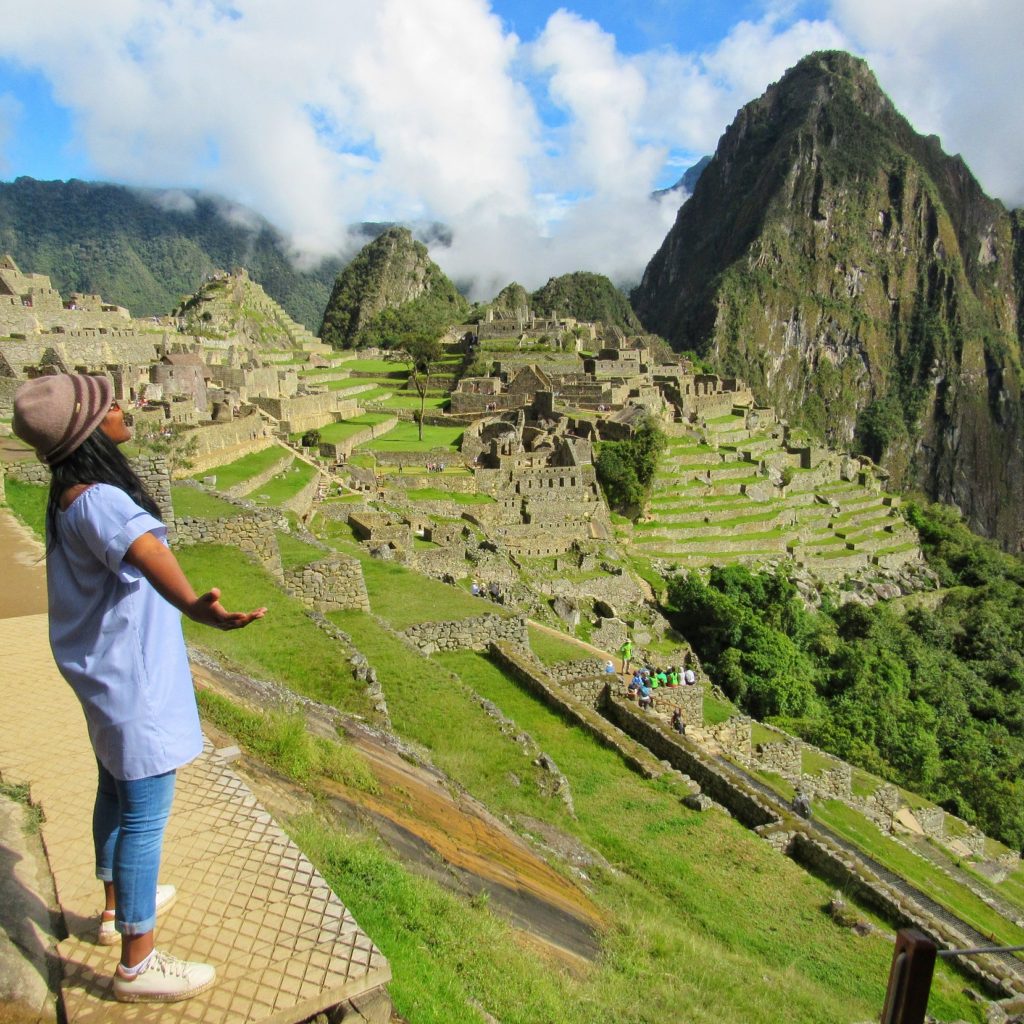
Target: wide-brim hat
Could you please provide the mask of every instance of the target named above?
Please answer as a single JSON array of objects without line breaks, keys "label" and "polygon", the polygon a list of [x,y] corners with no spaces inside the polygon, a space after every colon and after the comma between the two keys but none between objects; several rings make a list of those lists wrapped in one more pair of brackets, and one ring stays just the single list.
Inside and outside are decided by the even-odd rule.
[{"label": "wide-brim hat", "polygon": [[15,393],[12,427],[14,433],[34,448],[39,459],[49,465],[55,465],[72,454],[101,423],[109,411],[113,398],[113,385],[107,377],[81,374],[56,374],[36,378],[23,383]]}]

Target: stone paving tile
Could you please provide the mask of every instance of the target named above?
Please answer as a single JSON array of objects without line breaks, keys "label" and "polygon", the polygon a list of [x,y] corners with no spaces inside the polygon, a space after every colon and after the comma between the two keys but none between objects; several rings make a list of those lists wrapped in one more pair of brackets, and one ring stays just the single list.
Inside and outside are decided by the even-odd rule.
[{"label": "stone paving tile", "polygon": [[174,809],[166,834],[161,878],[178,886],[178,898],[158,925],[158,943],[174,955],[214,963],[218,970],[218,985],[194,999],[172,1005],[119,1004],[112,1000],[111,982],[119,947],[100,947],[92,941],[102,903],[102,887],[95,878],[90,823],[96,771],[79,705],[49,659],[45,615],[0,621],[0,690],[9,713],[0,719],[0,770],[7,779],[28,782],[45,815],[43,839],[70,937],[57,947],[64,965],[63,995],[68,1024],[129,1021],[246,1022],[250,1024],[287,1024],[387,983],[391,976],[387,962],[318,873],[206,741],[203,755],[179,773]]}]

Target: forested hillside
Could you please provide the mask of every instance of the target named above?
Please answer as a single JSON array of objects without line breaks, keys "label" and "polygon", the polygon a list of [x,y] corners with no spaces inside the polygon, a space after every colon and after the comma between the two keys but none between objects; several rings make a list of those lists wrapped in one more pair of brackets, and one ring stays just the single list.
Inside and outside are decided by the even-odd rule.
[{"label": "forested hillside", "polygon": [[751,715],[779,720],[789,730],[854,763],[931,798],[1018,850],[1024,845],[1024,563],[970,533],[954,512],[941,506],[910,507],[909,516],[920,531],[927,559],[947,590],[942,600],[880,602],[869,608],[857,602],[807,612],[784,574],[754,574],[740,567],[713,569],[705,583],[696,572],[677,577],[670,585],[668,599],[679,626],[695,646],[713,680]]},{"label": "forested hillside", "polygon": [[588,272],[577,272],[552,278],[541,288],[532,293],[531,298],[534,313],[539,316],[572,317],[582,321],[599,322],[628,331],[639,331],[641,326],[625,295],[604,275]]},{"label": "forested hillside", "polygon": [[314,331],[319,327],[333,281],[342,264],[333,258],[309,272],[300,271],[289,261],[284,240],[273,227],[251,212],[234,207],[235,220],[224,215],[230,212],[227,203],[197,194],[174,193],[178,202],[171,204],[166,193],[75,180],[42,182],[22,176],[12,183],[0,183],[0,253],[10,253],[23,271],[48,275],[56,289],[66,296],[73,291],[98,293],[107,300],[128,307],[135,316],[166,315],[212,271],[242,267],[294,318]]}]

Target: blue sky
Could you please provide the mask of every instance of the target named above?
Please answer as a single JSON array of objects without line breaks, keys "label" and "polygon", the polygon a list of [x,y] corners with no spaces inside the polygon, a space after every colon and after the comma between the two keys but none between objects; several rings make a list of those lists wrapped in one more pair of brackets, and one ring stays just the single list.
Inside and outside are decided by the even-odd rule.
[{"label": "blue sky", "polygon": [[920,131],[939,134],[949,152],[961,152],[988,192],[1015,206],[1024,201],[1024,106],[1018,64],[1024,41],[1024,6],[1016,0],[752,0],[732,4],[686,0],[583,0],[560,7],[540,0],[117,0],[39,0],[6,13],[0,44],[0,176],[105,180],[166,190],[159,201],[180,209],[188,206],[185,188],[224,196],[226,217],[244,218],[248,206],[283,230],[301,261],[351,248],[347,225],[363,219],[441,220],[453,227],[454,245],[434,255],[447,271],[487,295],[514,278],[533,288],[552,274],[590,268],[626,282],[637,278],[674,219],[677,202],[652,203],[650,190],[673,183],[687,166],[713,147],[738,110],[809,51],[843,48],[866,58],[889,95]]}]

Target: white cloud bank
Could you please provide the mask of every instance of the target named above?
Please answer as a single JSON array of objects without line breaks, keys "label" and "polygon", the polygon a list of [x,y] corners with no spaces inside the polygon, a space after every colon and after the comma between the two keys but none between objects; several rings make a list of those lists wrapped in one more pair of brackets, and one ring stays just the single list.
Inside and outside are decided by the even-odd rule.
[{"label": "white cloud bank", "polygon": [[[77,145],[88,153],[98,176],[143,186],[203,188],[252,207],[287,233],[297,254],[308,257],[347,249],[346,225],[362,220],[439,220],[453,228],[454,244],[433,254],[449,273],[485,298],[512,279],[534,288],[552,275],[587,268],[626,282],[637,279],[673,221],[675,202],[647,199],[669,168],[711,151],[736,110],[810,50],[837,46],[865,54],[894,100],[921,130],[937,133],[964,154],[987,188],[1011,202],[1024,198],[1024,144],[1015,67],[1024,13],[1007,0],[886,0],[834,0],[829,17],[812,20],[769,4],[759,20],[738,22],[715,47],[696,54],[667,48],[626,56],[603,27],[565,8],[554,11],[539,38],[524,41],[511,34],[486,0],[292,0],[287,5],[257,0],[93,0],[41,0],[6,14],[0,57],[45,74],[59,103],[72,111]],[[0,154],[6,134],[28,129],[11,100],[0,102]]]}]

